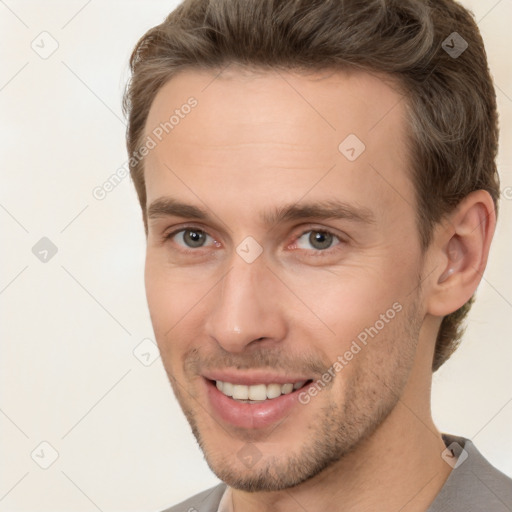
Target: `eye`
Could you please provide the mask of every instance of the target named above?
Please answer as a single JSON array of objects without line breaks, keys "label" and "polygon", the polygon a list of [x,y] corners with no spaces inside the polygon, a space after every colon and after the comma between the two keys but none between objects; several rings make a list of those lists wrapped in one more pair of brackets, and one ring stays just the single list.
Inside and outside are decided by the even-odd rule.
[{"label": "eye", "polygon": [[297,248],[311,250],[311,246],[316,251],[324,251],[331,248],[333,244],[336,240],[341,243],[341,240],[334,234],[325,230],[310,230],[305,232],[296,240],[295,244]]},{"label": "eye", "polygon": [[189,227],[191,228],[187,228],[178,230],[166,235],[166,239],[175,239],[176,243],[181,246],[187,249],[195,249],[200,248],[205,246],[208,239],[214,242],[216,241],[213,238],[200,229]]}]

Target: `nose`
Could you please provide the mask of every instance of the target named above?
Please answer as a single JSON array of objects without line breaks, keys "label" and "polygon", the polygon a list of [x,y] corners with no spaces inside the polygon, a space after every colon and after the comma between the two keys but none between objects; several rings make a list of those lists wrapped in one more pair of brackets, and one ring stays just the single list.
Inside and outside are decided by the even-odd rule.
[{"label": "nose", "polygon": [[219,345],[227,351],[234,353],[243,352],[249,345],[257,343],[277,343],[285,337],[286,329],[285,312],[281,310],[279,299],[279,282],[268,268],[261,257],[251,263],[247,263],[235,253],[229,270],[215,288],[211,299],[214,305],[206,322],[206,333],[217,341]]}]

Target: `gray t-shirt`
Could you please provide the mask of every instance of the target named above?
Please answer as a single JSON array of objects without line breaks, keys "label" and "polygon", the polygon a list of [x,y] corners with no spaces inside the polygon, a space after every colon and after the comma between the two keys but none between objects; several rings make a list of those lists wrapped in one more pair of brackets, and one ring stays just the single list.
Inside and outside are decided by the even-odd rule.
[{"label": "gray t-shirt", "polygon": [[[442,489],[426,512],[512,512],[512,480],[492,466],[480,453],[470,440],[452,435],[443,434],[443,439],[447,448],[442,455],[443,459],[453,468]],[[225,484],[220,484],[214,487],[194,496],[183,502],[161,512],[222,512],[222,510],[230,510],[229,506],[225,508],[223,504],[227,504],[229,489]],[[221,503],[222,509],[218,509]]]}]

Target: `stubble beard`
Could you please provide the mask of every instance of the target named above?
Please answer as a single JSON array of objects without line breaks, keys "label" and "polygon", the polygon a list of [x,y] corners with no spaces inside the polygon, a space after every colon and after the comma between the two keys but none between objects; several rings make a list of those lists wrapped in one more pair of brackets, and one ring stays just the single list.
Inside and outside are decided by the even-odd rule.
[{"label": "stubble beard", "polygon": [[[175,394],[209,466],[216,476],[232,488],[249,492],[266,491],[278,491],[291,488],[315,477],[354,450],[374,433],[394,409],[402,394],[412,367],[421,324],[414,301],[403,313],[402,321],[391,327],[388,333],[381,333],[361,350],[371,350],[370,343],[384,343],[388,348],[371,359],[372,365],[360,365],[359,370],[347,383],[343,403],[338,403],[332,398],[317,411],[314,423],[310,424],[303,436],[304,442],[293,451],[287,450],[285,455],[265,456],[252,467],[245,469],[235,451],[219,452],[203,433],[197,416],[205,411],[198,406],[193,397],[188,398],[172,376],[167,372]],[[308,404],[301,407],[319,407],[314,403],[322,398],[321,394],[331,392],[324,390]],[[343,378],[343,369],[337,376]],[[379,337],[386,335],[386,341]]]}]

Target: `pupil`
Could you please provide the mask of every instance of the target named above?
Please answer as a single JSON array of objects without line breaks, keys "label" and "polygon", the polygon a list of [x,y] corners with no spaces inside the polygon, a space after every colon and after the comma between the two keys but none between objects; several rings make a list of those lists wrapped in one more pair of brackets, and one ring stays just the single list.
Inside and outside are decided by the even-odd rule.
[{"label": "pupil", "polygon": [[324,232],[312,232],[309,237],[309,241],[312,246],[318,249],[325,249],[329,247],[332,243],[333,236],[331,234]]},{"label": "pupil", "polygon": [[184,238],[186,243],[191,247],[201,247],[204,242],[204,233],[198,230],[197,231],[187,230],[184,234]]}]

